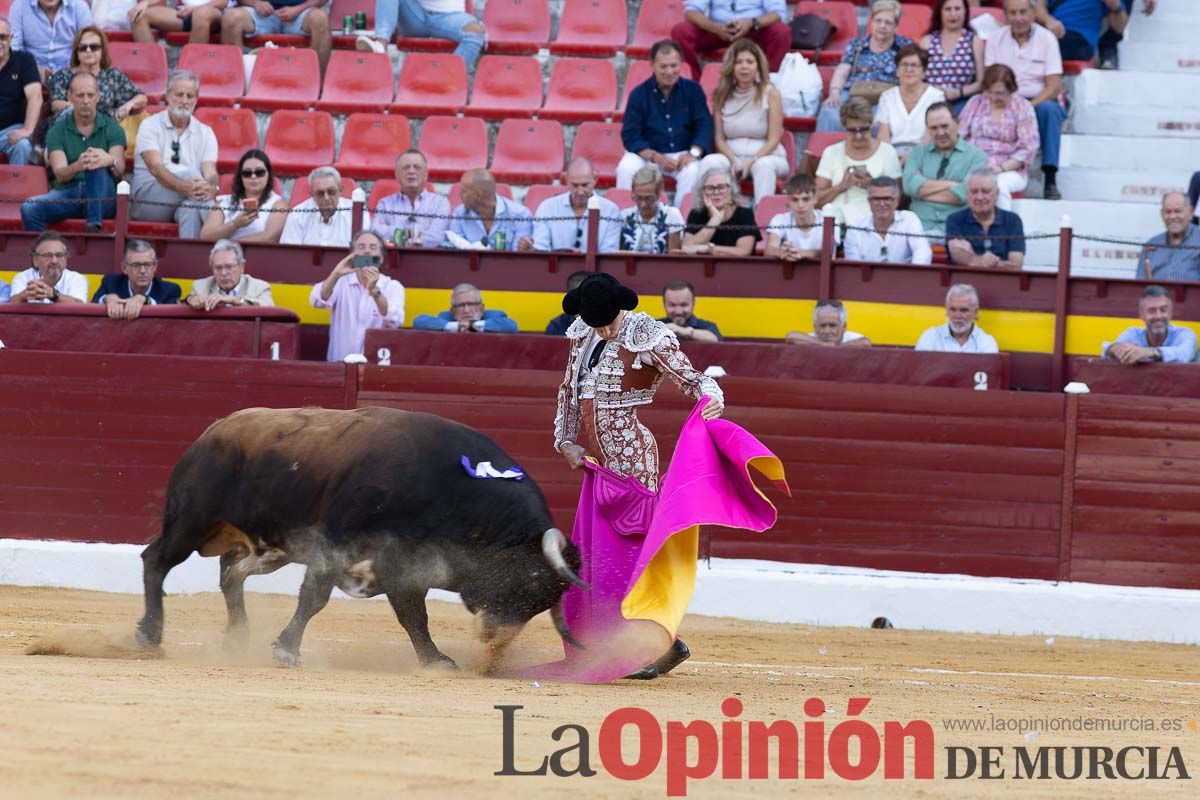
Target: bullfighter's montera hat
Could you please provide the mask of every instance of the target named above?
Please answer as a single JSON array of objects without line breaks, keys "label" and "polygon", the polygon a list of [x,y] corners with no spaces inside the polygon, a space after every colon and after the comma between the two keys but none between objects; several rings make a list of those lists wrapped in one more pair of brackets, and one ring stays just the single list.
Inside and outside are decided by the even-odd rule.
[{"label": "bullfighter's montera hat", "polygon": [[621,310],[632,310],[637,307],[639,299],[637,293],[624,286],[609,274],[597,273],[586,278],[578,287],[567,292],[564,296],[562,303],[563,312],[573,316],[578,314],[591,328],[602,327],[612,323]]}]

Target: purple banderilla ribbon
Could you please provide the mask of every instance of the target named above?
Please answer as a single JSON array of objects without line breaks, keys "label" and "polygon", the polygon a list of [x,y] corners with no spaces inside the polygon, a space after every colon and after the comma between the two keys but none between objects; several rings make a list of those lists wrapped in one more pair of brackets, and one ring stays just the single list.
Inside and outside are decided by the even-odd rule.
[{"label": "purple banderilla ribbon", "polygon": [[482,461],[473,467],[467,455],[461,455],[461,464],[468,475],[473,478],[492,478],[511,479],[519,481],[525,479],[525,474],[518,465],[513,465],[509,468],[502,471],[495,468],[490,461]]}]

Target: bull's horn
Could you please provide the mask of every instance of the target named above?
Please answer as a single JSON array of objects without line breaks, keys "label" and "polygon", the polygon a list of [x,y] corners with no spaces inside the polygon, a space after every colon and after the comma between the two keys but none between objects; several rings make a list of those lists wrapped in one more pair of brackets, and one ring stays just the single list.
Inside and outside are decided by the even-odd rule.
[{"label": "bull's horn", "polygon": [[561,530],[552,527],[544,532],[542,540],[542,550],[547,560],[557,574],[572,584],[586,590],[590,590],[590,586],[575,574],[566,562],[562,552],[566,539]]},{"label": "bull's horn", "polygon": [[551,614],[553,622],[562,639],[578,649],[586,649],[586,647],[574,638],[566,622],[563,612],[561,599],[551,608]]}]

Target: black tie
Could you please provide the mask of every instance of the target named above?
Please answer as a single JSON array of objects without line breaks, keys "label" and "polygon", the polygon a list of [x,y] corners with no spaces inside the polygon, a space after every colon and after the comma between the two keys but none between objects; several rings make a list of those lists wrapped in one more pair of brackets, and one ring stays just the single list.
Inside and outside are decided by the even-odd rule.
[{"label": "black tie", "polygon": [[936,175],[936,179],[940,180],[944,178],[946,172],[949,164],[950,156],[943,156]]}]

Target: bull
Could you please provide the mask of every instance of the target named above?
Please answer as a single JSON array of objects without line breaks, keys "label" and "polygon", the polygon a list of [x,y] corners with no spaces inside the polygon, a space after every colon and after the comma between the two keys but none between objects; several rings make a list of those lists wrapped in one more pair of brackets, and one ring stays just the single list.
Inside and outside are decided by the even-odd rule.
[{"label": "bull", "polygon": [[464,469],[463,459],[511,465],[511,459],[490,439],[468,427],[430,414],[375,407],[350,410],[256,408],[239,411],[213,424],[189,447],[171,473],[161,533],[143,552],[145,613],[137,628],[137,642],[146,648],[160,645],[164,619],[163,586],[167,573],[194,553],[221,558],[221,586],[228,612],[227,635],[244,637],[247,621],[242,588],[247,575],[266,573],[292,562],[307,566],[295,614],[273,644],[274,658],[283,665],[299,666],[301,641],[307,622],[327,604],[335,584],[356,598],[385,594],[423,665],[456,665],[432,642],[424,598],[431,587],[458,592],[467,608],[481,619],[481,637],[489,648],[485,671],[529,619],[548,609],[562,637],[573,642],[562,615],[561,598],[569,584],[581,585],[579,552],[553,524],[545,498],[533,479],[479,479]]}]

